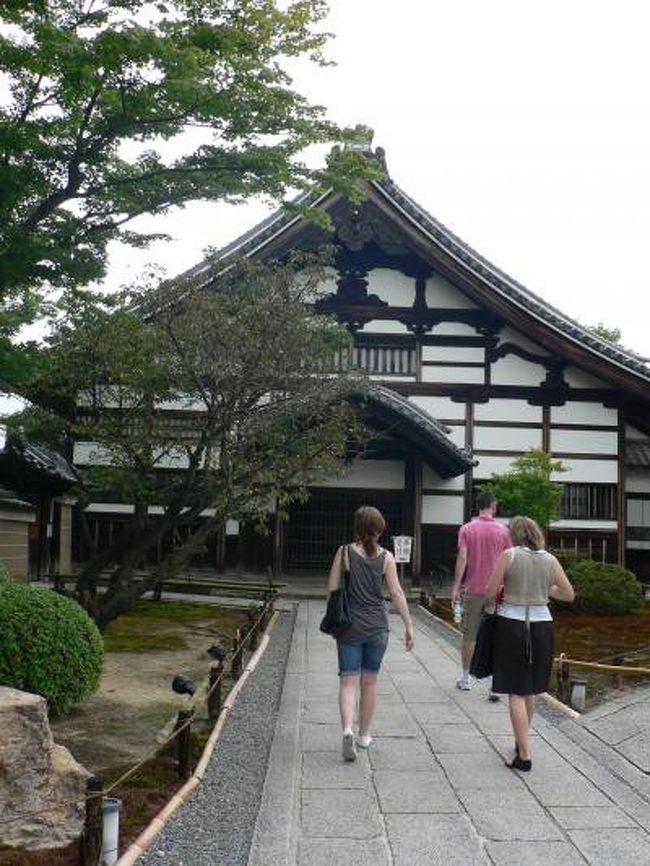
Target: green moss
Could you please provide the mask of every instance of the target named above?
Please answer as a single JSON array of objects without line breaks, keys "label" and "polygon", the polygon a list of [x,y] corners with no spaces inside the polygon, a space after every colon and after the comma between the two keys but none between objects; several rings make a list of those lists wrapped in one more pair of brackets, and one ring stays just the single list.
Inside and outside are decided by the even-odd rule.
[{"label": "green moss", "polygon": [[176,651],[189,648],[187,642],[183,636],[178,633],[178,626],[194,623],[207,623],[216,632],[223,630],[229,632],[246,621],[246,612],[232,608],[222,608],[214,605],[196,604],[175,601],[167,602],[140,601],[132,610],[121,616],[109,625],[104,635],[104,650],[109,653]]}]

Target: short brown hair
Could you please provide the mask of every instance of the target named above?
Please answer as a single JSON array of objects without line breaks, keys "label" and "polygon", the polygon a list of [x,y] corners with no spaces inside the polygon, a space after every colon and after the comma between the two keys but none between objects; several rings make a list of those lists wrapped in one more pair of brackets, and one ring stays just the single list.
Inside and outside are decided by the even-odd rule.
[{"label": "short brown hair", "polygon": [[377,538],[383,534],[386,525],[384,517],[377,508],[370,506],[362,506],[356,510],[354,517],[354,533],[356,538],[363,546],[365,551],[368,556],[375,556],[378,551]]},{"label": "short brown hair", "polygon": [[513,544],[528,547],[534,550],[542,550],[545,546],[544,536],[540,527],[533,519],[525,516],[515,516],[510,522],[509,528],[511,537]]}]

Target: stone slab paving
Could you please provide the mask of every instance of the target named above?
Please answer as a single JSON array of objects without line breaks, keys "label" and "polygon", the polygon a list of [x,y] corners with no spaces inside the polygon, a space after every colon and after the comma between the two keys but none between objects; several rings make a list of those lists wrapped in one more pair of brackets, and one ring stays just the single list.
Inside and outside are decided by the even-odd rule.
[{"label": "stone slab paving", "polygon": [[[337,701],[336,644],[317,630],[325,606],[321,599],[300,602],[274,746],[248,866],[478,866],[618,866],[650,864],[650,781],[645,770],[650,732],[650,698],[615,702],[609,713],[601,709],[579,721],[543,713],[535,717],[532,773],[516,774],[504,765],[512,755],[512,738],[506,702],[489,703],[486,681],[469,692],[457,691],[458,659],[457,641],[440,622],[418,615],[415,652],[408,654],[403,650],[401,622],[391,616],[391,639],[379,685],[379,698],[371,748],[350,765],[341,759]],[[265,830],[277,824],[285,829],[272,833],[269,847],[265,843]]]}]

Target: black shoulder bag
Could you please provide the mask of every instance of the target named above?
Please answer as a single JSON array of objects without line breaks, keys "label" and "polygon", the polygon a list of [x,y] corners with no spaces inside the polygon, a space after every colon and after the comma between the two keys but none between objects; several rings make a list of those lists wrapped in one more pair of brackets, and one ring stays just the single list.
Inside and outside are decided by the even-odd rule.
[{"label": "black shoulder bag", "polygon": [[479,680],[493,674],[493,661],[498,617],[496,612],[492,613],[483,612],[482,618],[477,633],[475,647],[470,666],[470,673]]},{"label": "black shoulder bag", "polygon": [[[329,593],[325,615],[320,624],[321,631],[336,638],[351,626],[351,618],[349,610],[348,595],[350,576],[349,568],[345,569],[345,548],[341,547],[341,574],[339,587]],[[348,564],[349,562],[349,550],[348,552]]]}]

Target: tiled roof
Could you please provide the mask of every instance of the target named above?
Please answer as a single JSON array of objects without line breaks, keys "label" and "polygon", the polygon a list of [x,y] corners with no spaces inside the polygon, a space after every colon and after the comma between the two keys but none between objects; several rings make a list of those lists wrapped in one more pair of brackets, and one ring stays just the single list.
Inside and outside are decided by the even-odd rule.
[{"label": "tiled roof", "polygon": [[5,443],[4,451],[0,452],[0,461],[3,456],[20,458],[27,464],[45,475],[58,481],[67,482],[71,485],[78,482],[79,477],[75,469],[64,457],[53,450],[44,446],[30,443],[19,437],[8,437]]},{"label": "tiled roof", "polygon": [[405,432],[402,428],[407,425],[411,433],[416,432],[420,441],[425,445],[424,452],[428,454],[431,465],[444,477],[454,477],[466,472],[477,463],[465,450],[458,447],[448,437],[450,430],[430,415],[426,411],[396,392],[381,385],[372,384],[365,398],[368,403],[380,406],[399,419],[401,432]]},{"label": "tiled roof", "polygon": [[626,442],[625,462],[627,466],[635,467],[650,468],[650,440],[633,440],[628,439]]},{"label": "tiled roof", "polygon": [[33,505],[19,498],[15,492],[6,487],[0,485],[0,508],[9,508],[17,510],[33,510]]},{"label": "tiled roof", "polygon": [[397,186],[391,179],[372,183],[374,186],[409,216],[428,234],[466,266],[470,268],[500,292],[552,327],[614,362],[641,375],[650,381],[650,366],[639,355],[611,343],[597,336],[528,289],[494,265],[454,234]]},{"label": "tiled roof", "polygon": [[[631,351],[602,339],[527,288],[486,259],[429,213],[390,179],[369,182],[370,187],[400,210],[432,240],[478,276],[495,291],[517,305],[549,327],[614,364],[650,382],[650,365],[643,358]],[[185,287],[192,283],[208,284],[216,266],[232,255],[251,255],[302,217],[280,209],[212,256],[167,284],[166,290],[169,298],[182,296]],[[331,194],[331,191],[317,197],[303,194],[296,200],[295,204],[315,206],[323,204]]]}]

